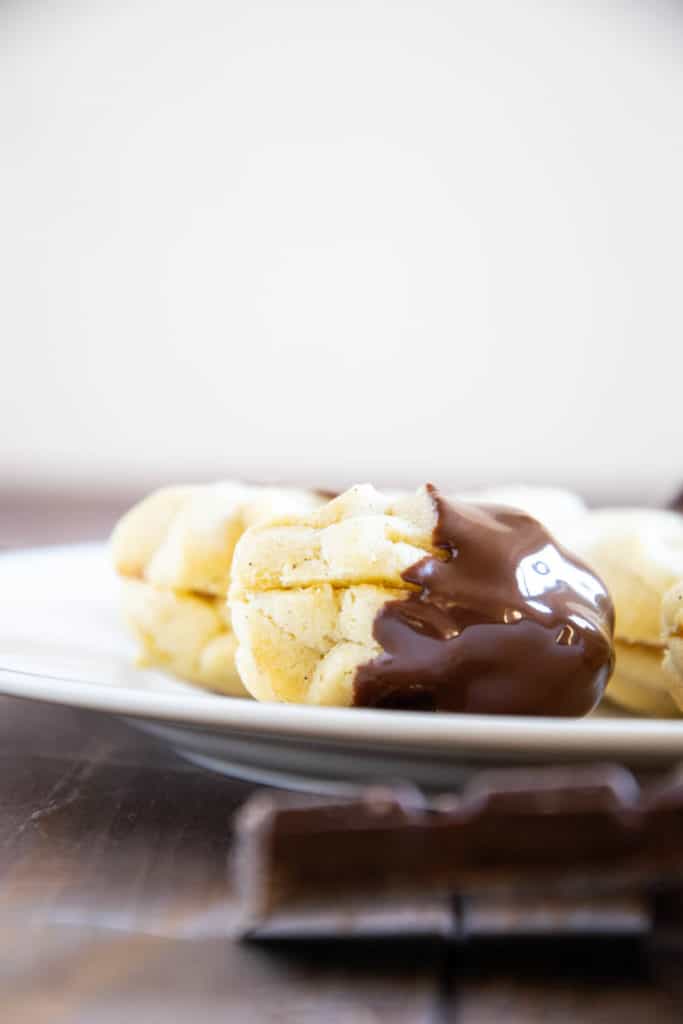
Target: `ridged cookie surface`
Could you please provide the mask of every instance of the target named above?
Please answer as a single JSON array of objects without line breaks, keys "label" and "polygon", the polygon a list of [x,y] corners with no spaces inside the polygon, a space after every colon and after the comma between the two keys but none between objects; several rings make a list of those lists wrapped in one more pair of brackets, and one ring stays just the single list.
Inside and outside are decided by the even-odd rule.
[{"label": "ridged cookie surface", "polygon": [[306,514],[323,505],[323,499],[310,491],[261,487],[229,482],[212,484],[163,488],[143,500],[124,516],[112,534],[111,551],[115,569],[124,579],[122,599],[125,620],[139,644],[140,664],[161,668],[196,684],[229,695],[247,695],[235,666],[234,654],[236,645],[226,601],[235,546],[247,528],[277,515]]},{"label": "ridged cookie surface", "polygon": [[[617,652],[615,674],[607,694],[630,710],[648,714],[664,715],[675,713],[673,678],[663,668],[663,664],[674,665],[678,655],[675,620],[675,599],[668,597],[683,578],[683,516],[671,511],[652,509],[606,509],[593,511],[565,526],[561,533],[563,541],[595,567],[607,584],[615,605]],[[667,610],[668,624],[664,629]]]},{"label": "ridged cookie surface", "polygon": [[235,552],[230,603],[234,629],[239,641],[237,664],[246,687],[257,699],[335,705],[351,705],[353,681],[358,666],[372,660],[382,650],[372,634],[375,616],[385,603],[412,589],[401,574],[432,550],[431,539],[437,515],[425,494],[391,498],[381,494],[368,485],[360,485],[346,492],[303,521],[287,519],[249,530],[242,538]]},{"label": "ridged cookie surface", "polygon": [[312,492],[254,486],[230,482],[220,482],[213,484],[164,488],[148,496],[125,515],[114,530],[111,542],[112,557],[118,573],[125,577],[143,579],[159,587],[223,596],[227,594],[233,553],[237,542],[246,529],[275,516],[308,514],[324,502]]},{"label": "ridged cookie surface", "polygon": [[236,640],[232,631],[225,599],[165,589],[139,580],[124,580],[122,586],[122,607],[125,621],[138,644],[140,666],[160,668],[205,688],[233,696],[245,696],[245,691],[235,667]]},{"label": "ridged cookie surface", "polygon": [[607,693],[611,700],[630,711],[654,717],[672,717],[677,715],[677,706],[673,698],[672,680],[667,674],[663,661],[662,648],[638,644],[629,644],[617,641],[615,645],[615,670],[608,687]]},{"label": "ridged cookie surface", "polygon": [[238,640],[237,665],[246,687],[259,700],[511,714],[585,714],[599,701],[612,667],[612,605],[601,581],[581,562],[559,546],[540,523],[519,509],[444,499],[431,485],[410,496],[386,496],[365,485],[355,487],[305,519],[285,518],[246,531],[235,551],[230,602],[233,625]]}]

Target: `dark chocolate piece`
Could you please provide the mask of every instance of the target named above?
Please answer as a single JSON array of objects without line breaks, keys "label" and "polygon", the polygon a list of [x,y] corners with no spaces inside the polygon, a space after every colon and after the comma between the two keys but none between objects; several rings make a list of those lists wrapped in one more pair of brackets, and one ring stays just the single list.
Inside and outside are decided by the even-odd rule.
[{"label": "dark chocolate piece", "polygon": [[588,566],[561,546],[538,521],[522,511],[503,506],[446,501],[431,485],[429,489],[438,516],[432,539],[437,554],[427,556],[403,574],[403,579],[417,588],[407,598],[387,603],[375,619],[374,634],[384,653],[357,670],[354,686],[355,705],[475,713],[573,716],[586,714],[598,704],[613,668],[614,609],[605,585]]},{"label": "dark chocolate piece", "polygon": [[680,774],[639,784],[631,773],[614,765],[486,772],[469,784],[462,794],[449,795],[427,808],[396,789],[369,789],[354,799],[326,799],[262,793],[252,798],[239,814],[234,869],[247,932],[284,937],[310,932],[355,935],[385,926],[399,930],[392,914],[413,906],[429,912],[407,920],[408,930],[422,931],[439,928],[438,900],[450,899],[470,918],[459,923],[465,931],[476,929],[513,933],[538,924],[539,909],[548,916],[547,930],[618,930],[627,925],[623,903],[655,891],[683,889],[683,783]]}]

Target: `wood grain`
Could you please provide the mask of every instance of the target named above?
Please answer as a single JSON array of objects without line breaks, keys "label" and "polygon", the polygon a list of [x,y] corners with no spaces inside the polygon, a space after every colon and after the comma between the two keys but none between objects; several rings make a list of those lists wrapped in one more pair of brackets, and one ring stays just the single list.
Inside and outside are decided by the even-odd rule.
[{"label": "wood grain", "polygon": [[0,933],[3,949],[0,977],[5,1019],[14,1022],[92,1022],[126,1019],[166,1020],[199,1022],[247,1018],[257,1011],[259,1020],[429,1021],[438,1000],[439,952],[431,945],[410,956],[372,950],[340,955],[330,945],[287,954],[241,944],[235,940],[237,910],[226,872],[233,812],[251,790],[247,785],[198,772],[149,739],[106,717],[0,698]]}]

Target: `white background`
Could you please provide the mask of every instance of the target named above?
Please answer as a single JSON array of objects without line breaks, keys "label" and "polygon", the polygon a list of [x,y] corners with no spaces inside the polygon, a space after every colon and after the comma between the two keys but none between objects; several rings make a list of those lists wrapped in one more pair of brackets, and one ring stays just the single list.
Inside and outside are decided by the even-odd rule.
[{"label": "white background", "polygon": [[261,0],[14,2],[0,7],[0,482],[114,485],[120,482],[230,474],[336,483],[354,479],[417,481],[427,477],[463,486],[495,479],[566,481],[608,491],[641,487],[650,495],[671,491],[683,475],[683,13],[676,3],[547,3],[543,0],[265,3]]}]

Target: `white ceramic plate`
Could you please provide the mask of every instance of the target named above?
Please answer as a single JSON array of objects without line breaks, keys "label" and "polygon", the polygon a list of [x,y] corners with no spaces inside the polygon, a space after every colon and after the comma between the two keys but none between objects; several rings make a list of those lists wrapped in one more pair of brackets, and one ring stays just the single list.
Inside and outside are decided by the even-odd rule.
[{"label": "white ceramic plate", "polygon": [[0,556],[0,693],[115,714],[167,741],[183,756],[207,768],[259,782],[333,792],[370,780],[406,780],[430,789],[452,788],[484,765],[617,760],[631,766],[674,764],[683,758],[683,721],[658,721],[600,713],[584,720],[442,714],[356,709],[335,709],[259,703],[210,695],[155,672],[137,670],[133,664],[134,651],[117,617],[117,583],[101,545],[83,545],[6,553]]}]

